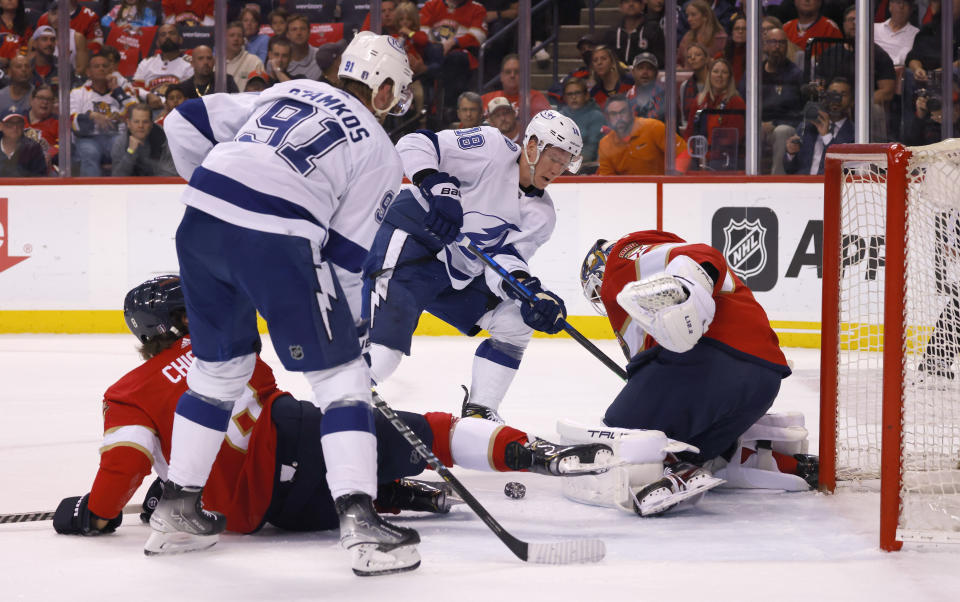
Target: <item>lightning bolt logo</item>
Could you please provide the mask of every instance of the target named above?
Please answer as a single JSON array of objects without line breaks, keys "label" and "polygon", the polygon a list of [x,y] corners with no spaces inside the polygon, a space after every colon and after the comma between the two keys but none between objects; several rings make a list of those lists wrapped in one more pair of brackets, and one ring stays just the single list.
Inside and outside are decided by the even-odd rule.
[{"label": "lightning bolt logo", "polygon": [[316,268],[317,281],[320,289],[316,294],[318,305],[321,310],[321,314],[329,341],[333,341],[332,331],[331,331],[329,314],[332,308],[332,300],[337,300],[336,288],[334,283],[332,269],[325,261]]},{"label": "lightning bolt logo", "polygon": [[389,279],[385,277],[376,278],[374,290],[371,293],[370,326],[372,328],[375,318],[376,313],[381,301],[385,300],[389,283]]}]

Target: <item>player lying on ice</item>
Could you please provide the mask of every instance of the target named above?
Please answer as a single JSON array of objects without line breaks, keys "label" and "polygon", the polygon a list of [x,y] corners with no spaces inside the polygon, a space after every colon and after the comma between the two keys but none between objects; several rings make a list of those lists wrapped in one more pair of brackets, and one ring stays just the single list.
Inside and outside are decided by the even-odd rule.
[{"label": "player lying on ice", "polygon": [[[173,420],[178,400],[187,388],[186,375],[193,359],[180,279],[172,275],[151,279],[127,293],[123,311],[128,327],[142,343],[143,364],[128,373],[108,389],[103,400],[104,436],[99,469],[89,494],[63,499],[55,513],[54,526],[58,533],[92,535],[113,532],[122,522],[122,509],[152,469],[164,480],[167,472]],[[203,506],[224,513],[229,531],[250,533],[269,523],[290,531],[337,529],[339,518],[325,478],[326,468],[318,435],[323,415],[312,403],[299,401],[277,388],[271,369],[257,357],[255,371],[242,398],[234,406],[227,436],[221,447],[203,494]],[[511,471],[522,470],[549,475],[595,472],[597,456],[609,455],[610,447],[600,444],[564,446],[549,444],[514,428],[482,419],[462,420],[442,411],[423,414],[397,412],[445,464],[481,470]],[[412,455],[409,443],[377,412],[378,482],[377,506],[382,511],[410,510],[447,513],[453,501],[446,483],[417,481],[405,478],[421,473],[427,464]],[[159,478],[147,498],[144,510],[160,496]]]},{"label": "player lying on ice", "polygon": [[806,490],[816,482],[817,458],[806,454],[806,434],[801,413],[766,414],[776,398],[781,380],[791,373],[765,312],[742,281],[730,270],[722,254],[708,245],[688,243],[673,233],[641,230],[614,241],[599,240],[589,251],[580,269],[584,294],[599,312],[607,316],[628,360],[628,382],[607,409],[601,427],[592,428],[561,422],[558,429],[566,441],[616,440],[616,457],[631,464],[603,475],[565,484],[566,495],[590,503],[625,507],[644,515],[661,513],[681,501],[693,502],[724,479],[729,486],[793,490]]}]

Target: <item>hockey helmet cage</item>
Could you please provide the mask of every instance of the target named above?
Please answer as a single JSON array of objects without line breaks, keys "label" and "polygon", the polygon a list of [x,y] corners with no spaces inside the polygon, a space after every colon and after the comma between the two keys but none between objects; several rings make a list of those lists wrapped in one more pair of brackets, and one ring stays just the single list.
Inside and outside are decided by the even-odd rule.
[{"label": "hockey helmet cage", "polygon": [[389,79],[393,82],[393,97],[391,105],[386,109],[373,108],[376,115],[381,118],[384,114],[401,115],[410,107],[413,95],[409,87],[413,79],[413,74],[402,42],[388,35],[380,35],[367,31],[358,33],[342,53],[338,76],[342,79],[350,79],[364,84],[371,89],[371,106],[374,97],[382,84]]},{"label": "hockey helmet cage", "polygon": [[600,294],[605,267],[610,252],[616,241],[608,241],[600,238],[589,250],[581,266],[580,278],[581,284],[585,297],[599,314],[606,315],[606,311],[603,305]]},{"label": "hockey helmet cage", "polygon": [[577,173],[582,163],[582,156],[583,142],[579,129],[573,120],[553,110],[545,110],[538,113],[532,118],[525,131],[523,142],[524,153],[532,136],[537,138],[537,155],[534,161],[530,161],[531,165],[536,165],[546,146],[554,146],[570,153],[571,158],[567,168],[571,173]]},{"label": "hockey helmet cage", "polygon": [[180,277],[176,275],[163,275],[144,282],[128,292],[124,302],[124,319],[131,332],[143,343],[168,331],[180,336],[186,333],[177,328],[175,322],[177,313],[185,312],[185,302]]}]

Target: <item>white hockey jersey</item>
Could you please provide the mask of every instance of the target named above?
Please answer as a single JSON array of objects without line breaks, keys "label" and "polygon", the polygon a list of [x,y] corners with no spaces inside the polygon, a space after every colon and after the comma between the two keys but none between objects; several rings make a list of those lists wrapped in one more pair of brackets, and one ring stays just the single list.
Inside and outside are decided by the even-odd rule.
[{"label": "white hockey jersey", "polygon": [[[405,173],[411,180],[415,174],[425,169],[435,169],[459,178],[464,217],[463,234],[510,272],[519,270],[530,273],[527,262],[552,234],[556,221],[554,205],[548,194],[531,187],[527,193],[520,189],[518,162],[521,149],[493,127],[482,126],[463,130],[445,130],[435,133],[421,130],[403,137],[397,145]],[[506,299],[500,277],[466,249],[466,242],[449,244],[438,253],[438,258],[445,263],[453,288],[465,288],[473,278],[483,274],[490,290]],[[424,209],[429,208],[417,189],[413,193]]]},{"label": "white hockey jersey", "polygon": [[[353,96],[328,84],[305,80],[295,80],[274,85],[260,94],[214,94],[187,101],[167,116],[163,125],[178,173],[189,182],[182,199],[184,203],[229,223],[253,230],[303,237],[322,248],[321,256],[334,264],[355,314],[359,315],[359,272],[378,228],[374,213],[379,205],[388,206],[399,190],[403,170],[397,152],[373,115]],[[344,270],[353,276],[344,278]]]}]

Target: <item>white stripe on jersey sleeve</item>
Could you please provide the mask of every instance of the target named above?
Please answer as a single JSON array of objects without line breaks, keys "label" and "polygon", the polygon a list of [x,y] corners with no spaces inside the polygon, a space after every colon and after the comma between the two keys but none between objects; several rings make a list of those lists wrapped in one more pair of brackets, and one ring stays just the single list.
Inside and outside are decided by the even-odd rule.
[{"label": "white stripe on jersey sleeve", "polygon": [[155,471],[162,479],[166,479],[168,465],[163,455],[159,438],[152,429],[139,425],[127,425],[111,429],[106,432],[99,451],[101,455],[114,447],[123,446],[131,447],[140,451],[148,457]]}]

